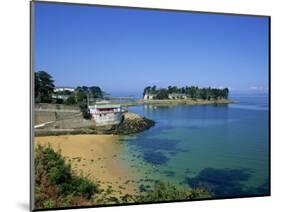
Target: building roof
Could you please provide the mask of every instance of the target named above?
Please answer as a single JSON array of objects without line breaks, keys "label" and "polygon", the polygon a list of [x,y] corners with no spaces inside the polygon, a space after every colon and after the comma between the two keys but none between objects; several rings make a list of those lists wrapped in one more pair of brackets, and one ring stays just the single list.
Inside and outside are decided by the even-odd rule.
[{"label": "building roof", "polygon": [[100,99],[96,99],[96,103],[94,104],[101,104],[102,105],[107,104],[111,104],[111,102],[107,100]]},{"label": "building roof", "polygon": [[121,105],[115,104],[97,104],[96,103],[95,108],[101,109],[108,108],[117,108],[121,107]]}]

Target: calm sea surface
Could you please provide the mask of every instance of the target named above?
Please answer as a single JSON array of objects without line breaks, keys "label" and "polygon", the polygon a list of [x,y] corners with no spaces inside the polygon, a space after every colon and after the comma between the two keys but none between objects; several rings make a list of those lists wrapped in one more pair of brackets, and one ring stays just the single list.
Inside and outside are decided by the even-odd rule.
[{"label": "calm sea surface", "polygon": [[264,195],[269,193],[268,185],[269,181],[268,160],[269,154],[268,100],[267,95],[234,95],[230,98],[234,100],[239,100],[239,103],[227,105],[178,106],[170,107],[140,106],[128,108],[132,111],[156,121],[156,125],[150,129],[135,136],[129,136],[120,140],[124,147],[124,153],[120,157],[127,165],[131,167],[132,173],[136,175],[140,184],[140,190],[149,190],[150,184],[159,180],[173,183],[177,185],[189,187],[203,187],[208,190],[216,197],[226,197],[256,195]]}]

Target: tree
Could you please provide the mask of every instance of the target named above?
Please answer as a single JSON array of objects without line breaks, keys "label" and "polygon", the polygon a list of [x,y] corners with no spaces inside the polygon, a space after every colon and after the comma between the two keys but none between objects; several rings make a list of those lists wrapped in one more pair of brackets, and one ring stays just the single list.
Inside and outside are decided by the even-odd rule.
[{"label": "tree", "polygon": [[77,103],[82,103],[82,102],[86,103],[87,101],[87,92],[82,89],[83,88],[78,87],[76,90],[75,94]]},{"label": "tree", "polygon": [[171,94],[172,92],[172,86],[168,86],[168,93]]},{"label": "tree", "polygon": [[189,92],[191,93],[189,93],[191,98],[195,98],[196,96],[196,88],[193,86],[191,86]]},{"label": "tree", "polygon": [[88,107],[87,103],[83,102],[80,102],[79,104],[80,110],[82,113],[83,118],[87,119],[91,119],[92,117],[92,116]]},{"label": "tree", "polygon": [[94,86],[89,87],[85,86],[81,86],[83,87],[78,86],[75,91],[75,98],[76,102],[79,106],[83,116],[86,119],[91,119],[91,115],[88,106],[88,98],[103,98],[103,93],[99,86]]},{"label": "tree", "polygon": [[157,90],[156,86],[154,85],[153,85],[150,91],[151,91],[152,94],[156,94]]},{"label": "tree", "polygon": [[168,90],[166,89],[161,89],[157,92],[156,99],[168,99]]},{"label": "tree", "polygon": [[73,105],[77,103],[76,100],[75,96],[73,95],[70,96],[66,99],[64,103],[68,105]]},{"label": "tree", "polygon": [[145,94],[149,94],[151,90],[151,88],[152,87],[149,86],[145,87],[145,88],[143,92],[143,96],[144,98]]},{"label": "tree", "polygon": [[88,86],[78,86],[76,89],[76,98],[77,102],[86,102],[88,97],[88,96],[92,98],[103,98],[103,93],[100,87],[96,86],[86,87]]},{"label": "tree", "polygon": [[185,92],[185,88],[183,87],[181,88],[180,89],[180,93],[184,94]]},{"label": "tree", "polygon": [[206,100],[207,98],[208,92],[207,94],[207,90],[208,89],[205,88],[201,89],[200,96],[201,99]]},{"label": "tree", "polygon": [[213,91],[212,92],[215,100],[217,100],[220,96],[220,90],[215,88],[211,90]]},{"label": "tree", "polygon": [[40,84],[40,80],[38,75],[39,74],[35,72],[34,77],[34,79],[35,83],[34,81],[35,96],[35,100],[37,103],[37,100],[39,97]]},{"label": "tree", "polygon": [[93,99],[94,98],[103,98],[103,94],[101,88],[97,86],[93,86],[88,88],[89,92]]},{"label": "tree", "polygon": [[229,89],[228,88],[224,88],[223,91],[223,98],[228,99],[229,91]]},{"label": "tree", "polygon": [[51,103],[52,101],[52,95],[54,91],[54,81],[51,75],[44,71],[37,71],[39,72],[35,72],[35,102],[38,103]]},{"label": "tree", "polygon": [[171,89],[172,93],[177,93],[178,91],[178,90],[177,86],[173,86]]}]

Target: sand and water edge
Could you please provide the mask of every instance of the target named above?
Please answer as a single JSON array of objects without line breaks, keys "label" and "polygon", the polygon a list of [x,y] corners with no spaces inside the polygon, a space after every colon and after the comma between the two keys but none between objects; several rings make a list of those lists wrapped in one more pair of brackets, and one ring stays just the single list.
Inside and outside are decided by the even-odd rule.
[{"label": "sand and water edge", "polygon": [[138,193],[138,187],[136,183],[136,176],[131,172],[129,167],[120,160],[119,156],[122,150],[122,144],[118,142],[121,136],[115,135],[86,135],[71,135],[49,136],[45,136],[35,137],[34,141],[35,143],[35,147],[39,145],[49,145],[56,151],[60,151],[61,155],[64,157],[66,162],[71,164],[71,168],[75,174],[86,176],[91,180],[98,183],[101,189],[107,190],[108,189],[112,190],[112,195],[118,198],[126,194],[130,194],[132,195]]}]

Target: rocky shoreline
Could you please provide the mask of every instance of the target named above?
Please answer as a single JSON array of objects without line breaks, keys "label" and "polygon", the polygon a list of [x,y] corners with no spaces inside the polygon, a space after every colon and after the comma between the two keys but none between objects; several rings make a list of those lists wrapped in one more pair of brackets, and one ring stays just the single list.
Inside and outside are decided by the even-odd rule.
[{"label": "rocky shoreline", "polygon": [[142,100],[142,102],[143,104],[159,106],[168,106],[187,105],[212,105],[210,104],[219,105],[235,103],[237,103],[233,101],[228,99],[208,100],[196,99],[180,99],[174,100],[164,99],[162,100]]},{"label": "rocky shoreline", "polygon": [[91,134],[106,135],[110,134],[117,135],[128,135],[138,133],[148,129],[154,126],[156,122],[145,117],[142,117],[134,113],[129,112],[125,112],[123,121],[119,124],[118,125],[98,126],[94,126],[96,125],[89,126],[89,121],[84,121],[87,122],[87,126],[83,126],[76,128],[64,128],[48,126],[49,127],[39,129],[35,129],[35,136],[41,136],[62,135],[66,135],[87,134]]},{"label": "rocky shoreline", "polygon": [[155,125],[155,122],[145,117],[138,116],[137,114],[127,112],[124,114],[124,118],[123,122],[117,125],[106,126],[96,127],[95,130],[96,134],[108,134],[123,135],[127,135],[141,132],[150,128]]}]

